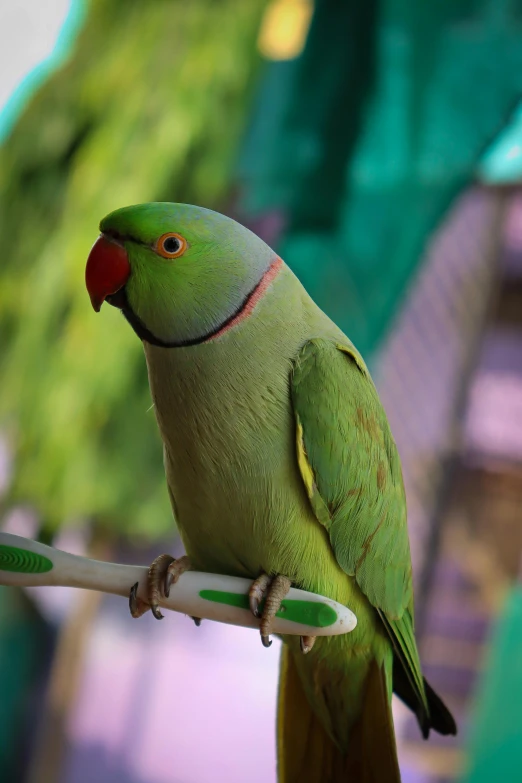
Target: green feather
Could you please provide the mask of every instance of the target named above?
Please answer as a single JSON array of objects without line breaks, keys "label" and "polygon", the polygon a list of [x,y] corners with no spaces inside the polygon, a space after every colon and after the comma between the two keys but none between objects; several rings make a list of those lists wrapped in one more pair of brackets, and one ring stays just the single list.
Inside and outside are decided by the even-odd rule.
[{"label": "green feather", "polygon": [[363,360],[352,345],[314,339],[306,343],[296,360],[292,381],[292,400],[296,418],[298,462],[314,513],[327,530],[338,562],[346,573],[354,576],[362,591],[379,613],[415,691],[428,713],[428,707],[418,653],[414,637],[412,580],[406,514],[406,503],[399,459],[384,411]]}]

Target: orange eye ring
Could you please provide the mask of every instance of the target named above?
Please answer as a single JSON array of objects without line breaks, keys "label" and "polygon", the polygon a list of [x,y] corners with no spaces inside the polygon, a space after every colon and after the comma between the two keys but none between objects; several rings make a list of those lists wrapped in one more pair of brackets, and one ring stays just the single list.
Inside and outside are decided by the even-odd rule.
[{"label": "orange eye ring", "polygon": [[154,246],[155,252],[163,258],[170,259],[180,257],[186,251],[188,244],[186,240],[179,234],[175,232],[168,232],[159,237]]}]

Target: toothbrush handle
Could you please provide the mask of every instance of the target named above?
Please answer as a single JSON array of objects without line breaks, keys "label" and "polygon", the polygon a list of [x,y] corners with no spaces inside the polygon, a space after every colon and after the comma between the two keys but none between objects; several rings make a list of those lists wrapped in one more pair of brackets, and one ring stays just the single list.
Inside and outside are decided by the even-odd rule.
[{"label": "toothbrush handle", "polygon": [[[122,596],[128,598],[132,586],[138,582],[138,596],[146,601],[148,568],[143,566],[116,564],[73,555],[15,535],[0,533],[0,584],[23,587],[52,585],[84,588]],[[259,628],[259,620],[249,611],[248,594],[251,583],[248,579],[201,572],[190,571],[184,573],[171,589],[169,598],[162,598],[160,603],[162,607],[197,617],[246,627]],[[292,587],[284,600],[282,608],[274,620],[273,633],[299,635],[335,635],[352,631],[356,624],[355,615],[346,607],[328,598]]]}]

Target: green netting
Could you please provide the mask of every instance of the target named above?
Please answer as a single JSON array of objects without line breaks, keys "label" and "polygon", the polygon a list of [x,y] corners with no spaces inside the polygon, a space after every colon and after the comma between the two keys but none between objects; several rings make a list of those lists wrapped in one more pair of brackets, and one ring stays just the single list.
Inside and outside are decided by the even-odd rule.
[{"label": "green netting", "polygon": [[506,127],[487,149],[479,162],[477,174],[481,182],[490,185],[519,185],[522,181],[522,102],[516,108]]},{"label": "green netting", "polygon": [[470,746],[469,771],[465,778],[466,783],[488,783],[495,780],[504,783],[518,783],[521,777],[522,751],[520,720],[520,705],[522,701],[522,588],[516,587],[510,594],[500,618],[493,641],[488,663],[479,692],[475,721]]},{"label": "green netting", "polygon": [[384,334],[430,237],[456,193],[474,176],[475,167],[484,148],[502,127],[522,90],[522,4],[495,0],[431,0],[421,3],[411,0],[384,0],[380,4],[318,0],[305,51],[297,61],[268,64],[256,111],[239,164],[239,175],[244,184],[245,212],[253,215],[278,206],[286,215],[287,229],[279,249],[318,301],[351,336],[365,353],[372,351]]},{"label": "green netting", "polygon": [[50,630],[21,591],[0,586],[0,780],[4,782],[22,780],[23,767],[27,761],[27,747],[31,739],[30,734],[35,728],[37,716],[28,713],[47,665],[50,641]]}]

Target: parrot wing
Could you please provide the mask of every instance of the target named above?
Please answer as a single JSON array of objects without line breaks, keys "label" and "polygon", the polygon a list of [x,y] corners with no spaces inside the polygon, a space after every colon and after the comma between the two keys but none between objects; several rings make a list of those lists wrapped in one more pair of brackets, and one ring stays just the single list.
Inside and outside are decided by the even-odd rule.
[{"label": "parrot wing", "polygon": [[399,457],[385,413],[370,375],[361,357],[352,345],[337,344],[325,339],[312,339],[303,346],[294,365],[291,383],[291,393],[296,422],[297,456],[300,471],[315,516],[327,530],[338,563],[347,574],[354,577],[361,590],[379,613],[421,712],[424,724],[429,724],[429,710],[414,633],[412,578],[405,494]]}]

